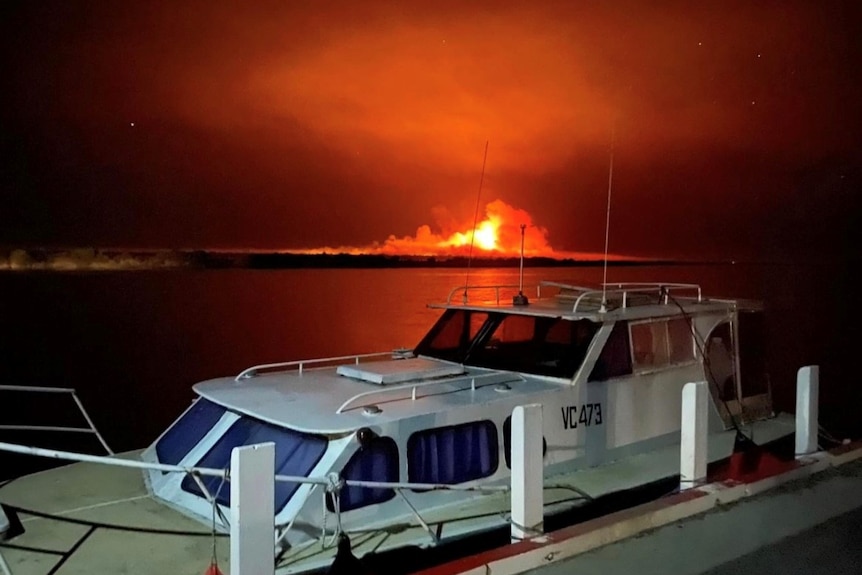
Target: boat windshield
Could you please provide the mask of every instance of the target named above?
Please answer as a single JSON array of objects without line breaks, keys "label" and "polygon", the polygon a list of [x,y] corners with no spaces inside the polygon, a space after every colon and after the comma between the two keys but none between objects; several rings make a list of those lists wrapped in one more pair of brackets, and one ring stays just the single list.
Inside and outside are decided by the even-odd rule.
[{"label": "boat windshield", "polygon": [[540,375],[571,378],[583,361],[589,346],[600,325],[585,319],[575,321],[557,317],[547,317],[474,310],[448,309],[414,350],[418,355],[480,367]]}]

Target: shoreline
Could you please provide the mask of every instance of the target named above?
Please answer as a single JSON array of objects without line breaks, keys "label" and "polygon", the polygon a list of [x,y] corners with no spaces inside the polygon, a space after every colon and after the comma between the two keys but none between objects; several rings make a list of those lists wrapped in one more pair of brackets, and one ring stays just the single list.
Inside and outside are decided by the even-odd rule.
[{"label": "shoreline", "polygon": [[[317,254],[302,254],[290,252],[195,250],[124,250],[84,248],[80,249],[40,249],[26,250],[20,249],[0,251],[0,271],[17,272],[45,271],[50,272],[72,272],[89,271],[98,272],[173,269],[256,269],[353,268],[373,269],[392,268],[461,268],[469,266],[479,268],[499,268],[518,267],[521,260],[517,257],[417,256],[394,255],[329,253]],[[573,258],[525,257],[523,262],[531,267],[595,267],[604,265],[604,260],[597,258],[577,259]],[[655,258],[622,258],[616,256],[606,262],[609,267],[672,265],[695,265],[731,263],[721,262],[687,261]]]}]

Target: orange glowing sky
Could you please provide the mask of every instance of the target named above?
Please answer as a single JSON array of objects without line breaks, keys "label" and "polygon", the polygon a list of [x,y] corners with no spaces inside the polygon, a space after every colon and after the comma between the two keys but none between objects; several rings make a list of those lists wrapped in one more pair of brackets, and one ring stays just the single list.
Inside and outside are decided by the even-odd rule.
[{"label": "orange glowing sky", "polygon": [[[527,220],[526,249],[535,253],[595,253],[603,251],[609,156],[612,138],[616,150],[610,252],[651,256],[749,257],[786,248],[834,245],[853,226],[862,154],[860,69],[859,2],[845,0],[825,4],[803,1],[620,2],[486,1],[288,3],[275,1],[97,2],[15,2],[0,23],[0,47],[9,65],[4,76],[2,199],[0,245],[42,244],[317,250],[325,246],[390,253],[433,250],[472,229],[484,145],[488,143],[480,219],[502,216],[497,244],[510,254],[521,220]],[[813,213],[823,226],[810,227]]]}]

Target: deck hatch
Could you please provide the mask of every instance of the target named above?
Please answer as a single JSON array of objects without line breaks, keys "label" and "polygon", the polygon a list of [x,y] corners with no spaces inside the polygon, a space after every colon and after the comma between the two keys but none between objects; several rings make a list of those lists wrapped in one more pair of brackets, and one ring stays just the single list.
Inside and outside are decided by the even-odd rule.
[{"label": "deck hatch", "polygon": [[337,367],[337,374],[344,376],[359,379],[364,381],[381,385],[393,384],[419,380],[429,379],[464,374],[463,366],[421,358],[406,359],[376,362],[360,365],[342,365]]}]

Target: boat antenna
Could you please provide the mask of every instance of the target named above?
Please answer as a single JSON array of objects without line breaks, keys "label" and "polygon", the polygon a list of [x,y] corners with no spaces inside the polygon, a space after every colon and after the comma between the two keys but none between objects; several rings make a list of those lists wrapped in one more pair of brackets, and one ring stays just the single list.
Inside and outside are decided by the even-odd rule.
[{"label": "boat antenna", "polygon": [[604,252],[602,290],[602,297],[600,313],[605,313],[607,310],[607,299],[606,295],[607,287],[608,247],[609,239],[609,229],[613,175],[614,150],[615,144],[615,124],[612,131],[612,138],[610,154],[607,199],[606,222]]},{"label": "boat antenna", "polygon": [[513,296],[513,305],[517,306],[528,305],[529,303],[528,298],[523,293],[523,281],[524,259],[524,242],[526,225],[522,223],[520,226],[521,234],[519,281],[519,291],[517,295]]},{"label": "boat antenna", "polygon": [[465,282],[464,290],[462,298],[462,303],[467,304],[467,293],[469,282],[469,276],[472,258],[473,247],[474,243],[482,188],[483,184],[489,141],[486,140],[486,144],[484,154],[476,205],[474,216],[474,223],[472,231]]}]

